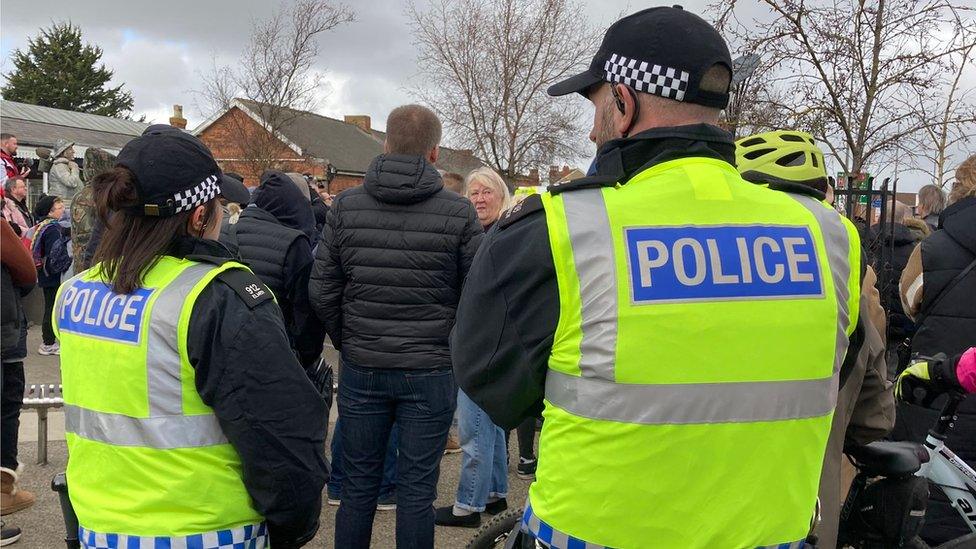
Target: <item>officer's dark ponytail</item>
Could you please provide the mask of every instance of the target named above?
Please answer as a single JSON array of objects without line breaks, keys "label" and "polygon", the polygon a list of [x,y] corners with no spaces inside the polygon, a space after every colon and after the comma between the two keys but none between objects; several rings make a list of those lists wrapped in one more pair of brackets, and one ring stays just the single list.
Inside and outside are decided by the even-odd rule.
[{"label": "officer's dark ponytail", "polygon": [[[104,224],[105,230],[93,258],[93,264],[101,262],[101,271],[115,293],[128,294],[141,286],[144,274],[166,253],[176,238],[187,235],[187,227],[193,210],[167,217],[155,217],[134,215],[126,209],[139,204],[134,182],[135,175],[127,168],[117,167],[95,177],[92,182],[95,205],[99,220]],[[206,205],[205,220],[212,219],[218,206],[217,200],[213,200]]]}]

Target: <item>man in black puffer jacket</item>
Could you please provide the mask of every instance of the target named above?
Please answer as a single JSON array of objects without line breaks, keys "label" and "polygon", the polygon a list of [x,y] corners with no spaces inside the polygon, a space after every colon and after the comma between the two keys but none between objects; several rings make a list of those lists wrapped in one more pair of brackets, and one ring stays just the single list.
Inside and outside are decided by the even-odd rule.
[{"label": "man in black puffer jacket", "polygon": [[310,204],[287,175],[278,171],[266,171],[261,177],[261,184],[253,193],[252,204],[243,210],[237,223],[229,226],[226,233],[222,233],[220,241],[235,254],[272,290],[283,313],[286,328],[293,347],[306,371],[316,365],[324,344],[324,326],[311,309],[308,293],[308,282],[313,259],[311,242],[314,235],[314,220]]},{"label": "man in black puffer jacket", "polygon": [[395,109],[387,119],[386,152],[371,162],[363,186],[344,191],[333,202],[319,244],[310,284],[312,306],[326,324],[327,333],[343,358],[338,401],[346,478],[336,522],[335,546],[355,549],[369,546],[387,441],[394,422],[399,430],[397,505],[397,547],[433,548],[433,509],[439,465],[457,399],[448,342],[462,285],[483,233],[471,202],[445,189],[435,166],[441,132],[440,122],[431,110],[414,104]]}]

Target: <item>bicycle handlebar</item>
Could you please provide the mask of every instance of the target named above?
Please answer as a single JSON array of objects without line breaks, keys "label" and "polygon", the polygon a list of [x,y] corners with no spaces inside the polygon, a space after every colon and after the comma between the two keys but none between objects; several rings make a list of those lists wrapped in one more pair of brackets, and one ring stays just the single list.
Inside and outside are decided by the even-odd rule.
[{"label": "bicycle handlebar", "polygon": [[956,418],[956,413],[960,404],[966,397],[966,395],[952,392],[946,394],[948,398],[940,413],[940,417],[936,424],[929,432],[929,434],[943,441],[947,434],[951,429]]}]

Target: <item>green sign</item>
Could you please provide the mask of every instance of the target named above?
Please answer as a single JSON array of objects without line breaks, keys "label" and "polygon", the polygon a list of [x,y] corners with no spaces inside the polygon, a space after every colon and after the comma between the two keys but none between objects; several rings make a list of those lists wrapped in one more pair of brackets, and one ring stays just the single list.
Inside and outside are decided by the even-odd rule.
[{"label": "green sign", "polygon": [[[837,172],[837,182],[839,190],[848,188],[848,183],[850,180],[850,188],[869,191],[872,187],[873,178],[868,173],[864,172],[849,174],[842,172]],[[857,204],[868,205],[868,194],[858,196]]]}]

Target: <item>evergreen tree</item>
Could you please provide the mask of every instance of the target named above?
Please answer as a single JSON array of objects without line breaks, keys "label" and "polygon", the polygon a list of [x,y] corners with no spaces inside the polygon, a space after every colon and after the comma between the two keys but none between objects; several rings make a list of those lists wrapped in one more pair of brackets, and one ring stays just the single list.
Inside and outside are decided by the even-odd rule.
[{"label": "evergreen tree", "polygon": [[99,62],[103,53],[100,47],[82,43],[81,29],[69,23],[55,23],[50,29],[41,29],[39,36],[29,39],[27,51],[15,50],[11,56],[15,69],[6,75],[6,84],[2,89],[3,99],[68,110],[115,117],[128,115],[133,106],[133,100],[130,93],[122,89],[123,85],[112,88],[106,87],[114,73]]}]

